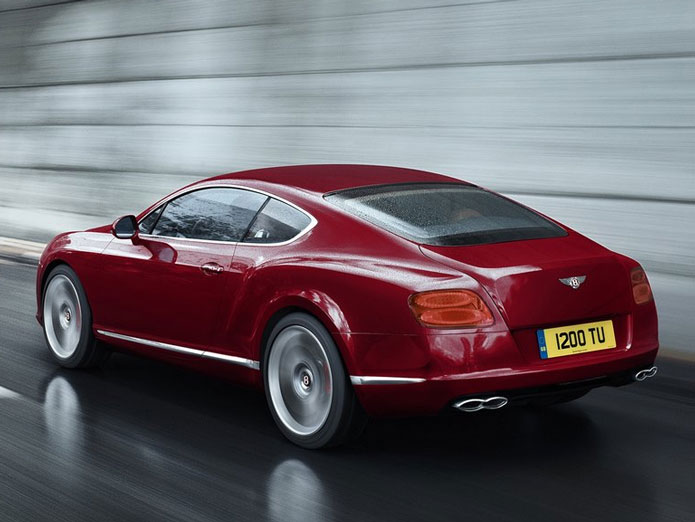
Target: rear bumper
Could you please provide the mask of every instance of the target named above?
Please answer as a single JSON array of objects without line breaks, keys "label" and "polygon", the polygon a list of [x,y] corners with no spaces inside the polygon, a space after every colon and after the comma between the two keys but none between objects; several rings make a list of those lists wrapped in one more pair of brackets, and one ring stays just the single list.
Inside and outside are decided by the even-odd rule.
[{"label": "rear bumper", "polygon": [[398,416],[431,415],[450,409],[453,402],[470,397],[502,395],[508,398],[510,403],[524,404],[541,397],[591,389],[601,386],[618,386],[631,383],[635,372],[653,365],[659,347],[655,347],[636,352],[629,350],[614,357],[584,363],[577,359],[574,366],[545,366],[533,365],[523,368],[504,368],[453,375],[433,376],[410,376],[400,381],[380,380],[373,375],[371,380],[361,376],[352,376],[353,386],[362,405],[370,416]]},{"label": "rear bumper", "polygon": [[[538,387],[509,390],[503,390],[486,393],[482,398],[502,396],[506,401],[504,405],[528,405],[572,395],[579,396],[595,388],[605,386],[618,387],[637,382],[635,375],[647,372],[647,368],[656,372],[656,366],[640,366],[626,371],[581,380],[566,382]],[[453,405],[455,407],[469,399],[481,400],[480,394],[457,398]]]}]

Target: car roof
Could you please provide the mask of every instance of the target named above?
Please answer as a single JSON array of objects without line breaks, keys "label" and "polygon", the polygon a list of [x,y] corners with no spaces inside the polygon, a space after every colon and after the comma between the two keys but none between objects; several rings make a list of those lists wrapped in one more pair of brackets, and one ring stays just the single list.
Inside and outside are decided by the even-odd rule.
[{"label": "car roof", "polygon": [[350,188],[374,185],[403,183],[442,182],[450,182],[465,183],[458,179],[425,171],[399,167],[368,165],[334,164],[313,164],[264,168],[230,173],[211,178],[204,181],[235,180],[254,180],[291,187],[321,194]]}]

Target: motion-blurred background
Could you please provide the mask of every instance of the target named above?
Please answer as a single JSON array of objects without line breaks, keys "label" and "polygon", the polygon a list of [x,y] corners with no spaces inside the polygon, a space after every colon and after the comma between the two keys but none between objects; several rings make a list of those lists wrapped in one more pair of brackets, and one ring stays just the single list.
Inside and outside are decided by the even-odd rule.
[{"label": "motion-blurred background", "polygon": [[637,258],[649,271],[660,311],[663,345],[667,353],[695,358],[695,3],[691,0],[349,0],[216,0],[138,1],[3,0],[0,4],[0,236],[45,242],[57,232],[103,224],[122,214],[133,213],[188,181],[228,171],[280,164],[339,162],[388,164],[420,168],[458,176],[512,196],[563,221],[607,246]]}]

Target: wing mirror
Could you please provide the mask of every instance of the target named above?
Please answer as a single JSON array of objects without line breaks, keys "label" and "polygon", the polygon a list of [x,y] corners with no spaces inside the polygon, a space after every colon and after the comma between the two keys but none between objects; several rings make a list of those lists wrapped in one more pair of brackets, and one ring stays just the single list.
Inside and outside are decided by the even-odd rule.
[{"label": "wing mirror", "polygon": [[135,216],[131,215],[126,215],[116,220],[112,225],[112,233],[116,238],[123,239],[136,239],[138,232],[138,225]]}]

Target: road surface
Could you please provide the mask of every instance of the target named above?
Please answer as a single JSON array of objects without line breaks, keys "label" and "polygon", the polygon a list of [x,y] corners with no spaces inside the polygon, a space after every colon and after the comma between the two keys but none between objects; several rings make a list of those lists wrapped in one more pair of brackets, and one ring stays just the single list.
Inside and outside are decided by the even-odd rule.
[{"label": "road surface", "polygon": [[514,409],[450,417],[372,422],[361,439],[344,448],[327,451],[304,451],[285,441],[274,426],[261,394],[164,364],[121,354],[114,355],[96,371],[60,371],[47,354],[40,328],[34,319],[33,266],[0,259],[0,520],[22,521],[135,520],[201,521],[206,520],[350,521],[425,520],[593,521],[598,520],[695,520],[695,389],[693,364],[665,359],[659,361],[661,370],[656,379],[619,389],[601,389],[572,404],[541,409]]}]

